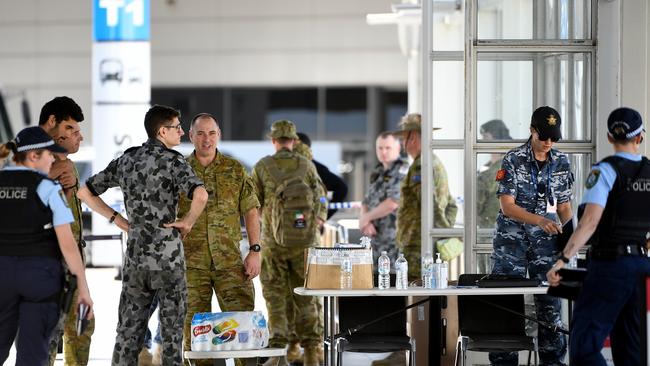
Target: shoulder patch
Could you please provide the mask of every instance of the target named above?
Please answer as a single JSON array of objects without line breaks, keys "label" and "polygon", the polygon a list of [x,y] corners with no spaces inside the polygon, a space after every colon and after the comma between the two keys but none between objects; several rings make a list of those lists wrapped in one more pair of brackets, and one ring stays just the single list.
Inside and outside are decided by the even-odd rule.
[{"label": "shoulder patch", "polygon": [[65,194],[62,189],[59,189],[58,193],[66,207],[69,208],[70,208],[68,201],[65,195]]},{"label": "shoulder patch", "polygon": [[418,175],[413,175],[411,179],[412,183],[420,183],[421,179],[421,175],[417,174]]},{"label": "shoulder patch", "polygon": [[495,179],[496,181],[500,181],[503,180],[506,176],[506,170],[504,169],[499,169],[496,173]]},{"label": "shoulder patch", "polygon": [[586,180],[585,186],[589,189],[595,186],[599,179],[601,172],[599,169],[592,169]]}]

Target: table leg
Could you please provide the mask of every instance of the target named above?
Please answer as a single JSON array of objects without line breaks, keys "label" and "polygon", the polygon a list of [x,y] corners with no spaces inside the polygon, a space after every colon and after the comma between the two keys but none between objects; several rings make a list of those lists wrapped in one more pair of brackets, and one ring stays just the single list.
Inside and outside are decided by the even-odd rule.
[{"label": "table leg", "polygon": [[327,366],[329,365],[329,357],[330,359],[329,351],[330,349],[328,344],[329,340],[329,333],[330,327],[329,323],[330,319],[329,312],[329,297],[325,296],[323,299],[323,312],[324,310],[323,317],[324,322],[323,335],[324,357],[324,365]]},{"label": "table leg", "polygon": [[336,325],[337,304],[337,300],[336,296],[330,296],[330,330],[329,334],[330,338],[330,363],[329,365],[333,366],[337,366],[337,349],[335,341],[335,336],[337,332]]}]

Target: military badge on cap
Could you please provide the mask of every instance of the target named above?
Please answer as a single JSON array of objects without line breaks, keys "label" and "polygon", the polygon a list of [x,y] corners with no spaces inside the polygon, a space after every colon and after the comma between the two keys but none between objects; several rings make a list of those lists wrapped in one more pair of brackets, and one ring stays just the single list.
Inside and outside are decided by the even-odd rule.
[{"label": "military badge on cap", "polygon": [[550,114],[547,118],[547,122],[549,126],[555,126],[557,123],[557,118],[552,114]]},{"label": "military badge on cap", "polygon": [[592,169],[586,180],[586,188],[589,189],[595,186],[599,179],[601,173],[599,169]]}]

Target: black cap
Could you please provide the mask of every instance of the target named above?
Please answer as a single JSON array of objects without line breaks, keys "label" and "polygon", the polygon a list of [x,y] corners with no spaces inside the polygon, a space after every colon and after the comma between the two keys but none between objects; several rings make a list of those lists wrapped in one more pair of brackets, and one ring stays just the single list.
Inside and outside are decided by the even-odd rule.
[{"label": "black cap", "polygon": [[33,126],[35,127],[28,127],[20,131],[14,140],[16,147],[16,152],[24,152],[32,150],[46,149],[58,153],[67,153],[67,150],[56,144],[48,134],[40,127]]},{"label": "black cap", "polygon": [[484,123],[480,127],[480,133],[482,134],[489,133],[493,139],[500,140],[511,140],[512,138],[509,133],[509,130],[503,121],[499,119],[494,119]]},{"label": "black cap", "polygon": [[558,112],[554,108],[547,106],[543,106],[536,109],[533,113],[531,119],[531,126],[537,130],[540,140],[546,140],[550,138],[553,142],[556,142],[562,138],[561,129],[561,118]]},{"label": "black cap", "polygon": [[641,115],[636,110],[625,107],[615,109],[610,114],[607,121],[608,133],[614,140],[628,140],[638,135],[642,132],[645,131]]}]

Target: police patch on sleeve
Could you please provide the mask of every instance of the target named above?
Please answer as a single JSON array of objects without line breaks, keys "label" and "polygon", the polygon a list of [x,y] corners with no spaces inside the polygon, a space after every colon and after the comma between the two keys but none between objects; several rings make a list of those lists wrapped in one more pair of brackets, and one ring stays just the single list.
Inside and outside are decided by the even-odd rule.
[{"label": "police patch on sleeve", "polygon": [[506,171],[505,169],[501,169],[497,171],[495,178],[496,181],[500,181],[504,179],[506,175]]},{"label": "police patch on sleeve", "polygon": [[585,186],[589,189],[595,186],[599,179],[601,173],[599,169],[592,169],[586,180]]},{"label": "police patch on sleeve", "polygon": [[58,192],[63,202],[67,208],[70,208],[66,197],[62,189],[61,188]]}]

